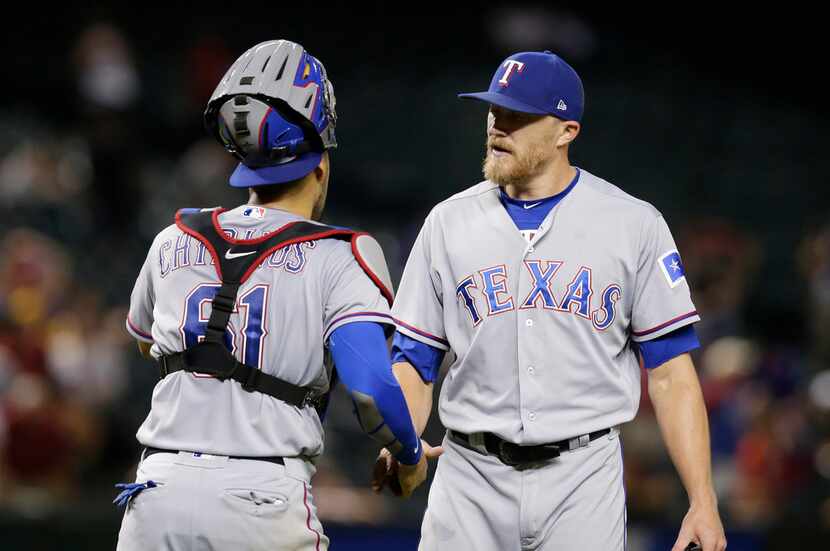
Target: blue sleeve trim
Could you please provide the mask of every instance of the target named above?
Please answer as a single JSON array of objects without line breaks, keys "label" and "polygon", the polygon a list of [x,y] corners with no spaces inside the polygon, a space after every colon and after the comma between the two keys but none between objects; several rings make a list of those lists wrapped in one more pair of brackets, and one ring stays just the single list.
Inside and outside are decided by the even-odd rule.
[{"label": "blue sleeve trim", "polygon": [[436,381],[439,373],[439,369],[445,355],[445,351],[421,342],[399,332],[395,332],[392,347],[392,363],[407,362],[411,364],[419,374],[424,382],[428,383],[432,383]]},{"label": "blue sleeve trim", "polygon": [[638,349],[640,355],[643,359],[644,366],[648,369],[652,369],[658,367],[673,358],[700,347],[700,344],[695,331],[693,325],[689,324],[657,338],[648,341],[635,343]]},{"label": "blue sleeve trim", "polygon": [[415,431],[403,393],[392,371],[386,340],[381,324],[373,322],[354,322],[336,328],[329,337],[329,347],[341,381],[351,391],[357,391],[372,397],[380,415],[402,446],[402,450],[395,456],[402,464],[413,464],[418,462],[421,453],[420,440]]}]

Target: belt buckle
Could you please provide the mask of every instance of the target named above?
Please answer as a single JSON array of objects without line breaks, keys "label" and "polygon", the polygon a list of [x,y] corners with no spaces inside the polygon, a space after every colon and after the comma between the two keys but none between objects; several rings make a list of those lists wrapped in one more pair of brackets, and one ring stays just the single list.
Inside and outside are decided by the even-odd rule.
[{"label": "belt buckle", "polygon": [[479,453],[483,455],[487,455],[489,453],[487,449],[486,441],[484,432],[478,432],[474,433],[467,434],[467,443],[468,447]]},{"label": "belt buckle", "polygon": [[499,455],[499,459],[506,465],[510,466],[515,467],[521,464],[516,458],[509,450],[508,446],[514,446],[511,443],[504,440],[500,440],[498,446]]}]

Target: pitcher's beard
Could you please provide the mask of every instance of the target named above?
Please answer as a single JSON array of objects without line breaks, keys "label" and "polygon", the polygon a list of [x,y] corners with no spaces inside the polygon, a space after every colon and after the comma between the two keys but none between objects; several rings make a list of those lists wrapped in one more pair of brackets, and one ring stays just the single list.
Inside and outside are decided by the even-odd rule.
[{"label": "pitcher's beard", "polygon": [[492,151],[488,148],[482,167],[485,178],[501,186],[514,185],[520,186],[541,172],[549,160],[549,154],[541,147],[533,147],[525,155],[519,156],[514,153],[500,159],[494,156]]}]

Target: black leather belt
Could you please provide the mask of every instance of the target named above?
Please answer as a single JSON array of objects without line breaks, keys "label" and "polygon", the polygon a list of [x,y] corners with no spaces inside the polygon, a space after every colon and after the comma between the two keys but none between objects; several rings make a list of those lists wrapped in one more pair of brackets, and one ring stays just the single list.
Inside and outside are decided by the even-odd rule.
[{"label": "black leather belt", "polygon": [[[283,457],[276,456],[264,457],[238,456],[227,456],[231,459],[258,460],[284,465],[284,461]],[[151,447],[145,447],[143,457],[145,459],[150,456],[157,453],[167,453],[178,454],[180,451],[162,449]],[[186,452],[189,453],[198,453],[196,452]],[[212,454],[204,454],[208,456]]]},{"label": "black leather belt", "polygon": [[511,466],[516,466],[528,463],[544,461],[558,457],[560,453],[586,446],[590,442],[611,432],[610,427],[587,434],[553,443],[529,446],[522,446],[506,441],[492,433],[478,433],[472,436],[449,429],[449,435],[452,440],[467,448],[482,453],[481,446],[489,453],[497,457],[505,464]]}]

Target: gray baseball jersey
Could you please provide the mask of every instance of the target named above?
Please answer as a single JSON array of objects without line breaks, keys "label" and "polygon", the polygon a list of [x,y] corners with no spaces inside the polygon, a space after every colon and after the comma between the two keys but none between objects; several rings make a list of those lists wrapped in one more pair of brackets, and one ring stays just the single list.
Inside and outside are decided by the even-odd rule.
[{"label": "gray baseball jersey", "polygon": [[[356,260],[347,241],[321,240],[287,246],[271,255],[238,290],[236,310],[231,316],[226,339],[237,359],[293,384],[326,389],[330,380],[324,365],[324,344],[333,330],[349,322],[364,321],[392,324],[387,301]],[[177,371],[158,382],[152,396],[151,411],[136,435],[141,444],[158,448],[244,456],[316,456],[323,452],[323,428],[314,408],[297,409],[263,393],[249,393],[231,381],[221,383],[207,376]],[[206,247],[172,224],[157,234],[132,292],[127,328],[137,339],[153,343],[151,353],[155,358],[182,350],[202,339],[211,308],[211,300],[220,283]],[[253,239],[302,218],[285,211],[245,205],[218,215],[221,226],[232,238]]]},{"label": "gray baseball jersey", "polygon": [[442,387],[439,409],[444,426],[465,433],[489,431],[515,443],[529,445],[557,441],[624,423],[635,417],[640,397],[639,362],[630,341],[647,341],[698,320],[676,247],[665,220],[654,207],[627,194],[615,186],[583,170],[575,187],[555,206],[529,241],[520,233],[499,200],[499,186],[485,180],[437,205],[429,214],[410,254],[393,308],[398,331],[434,347],[452,351],[454,359]]}]

